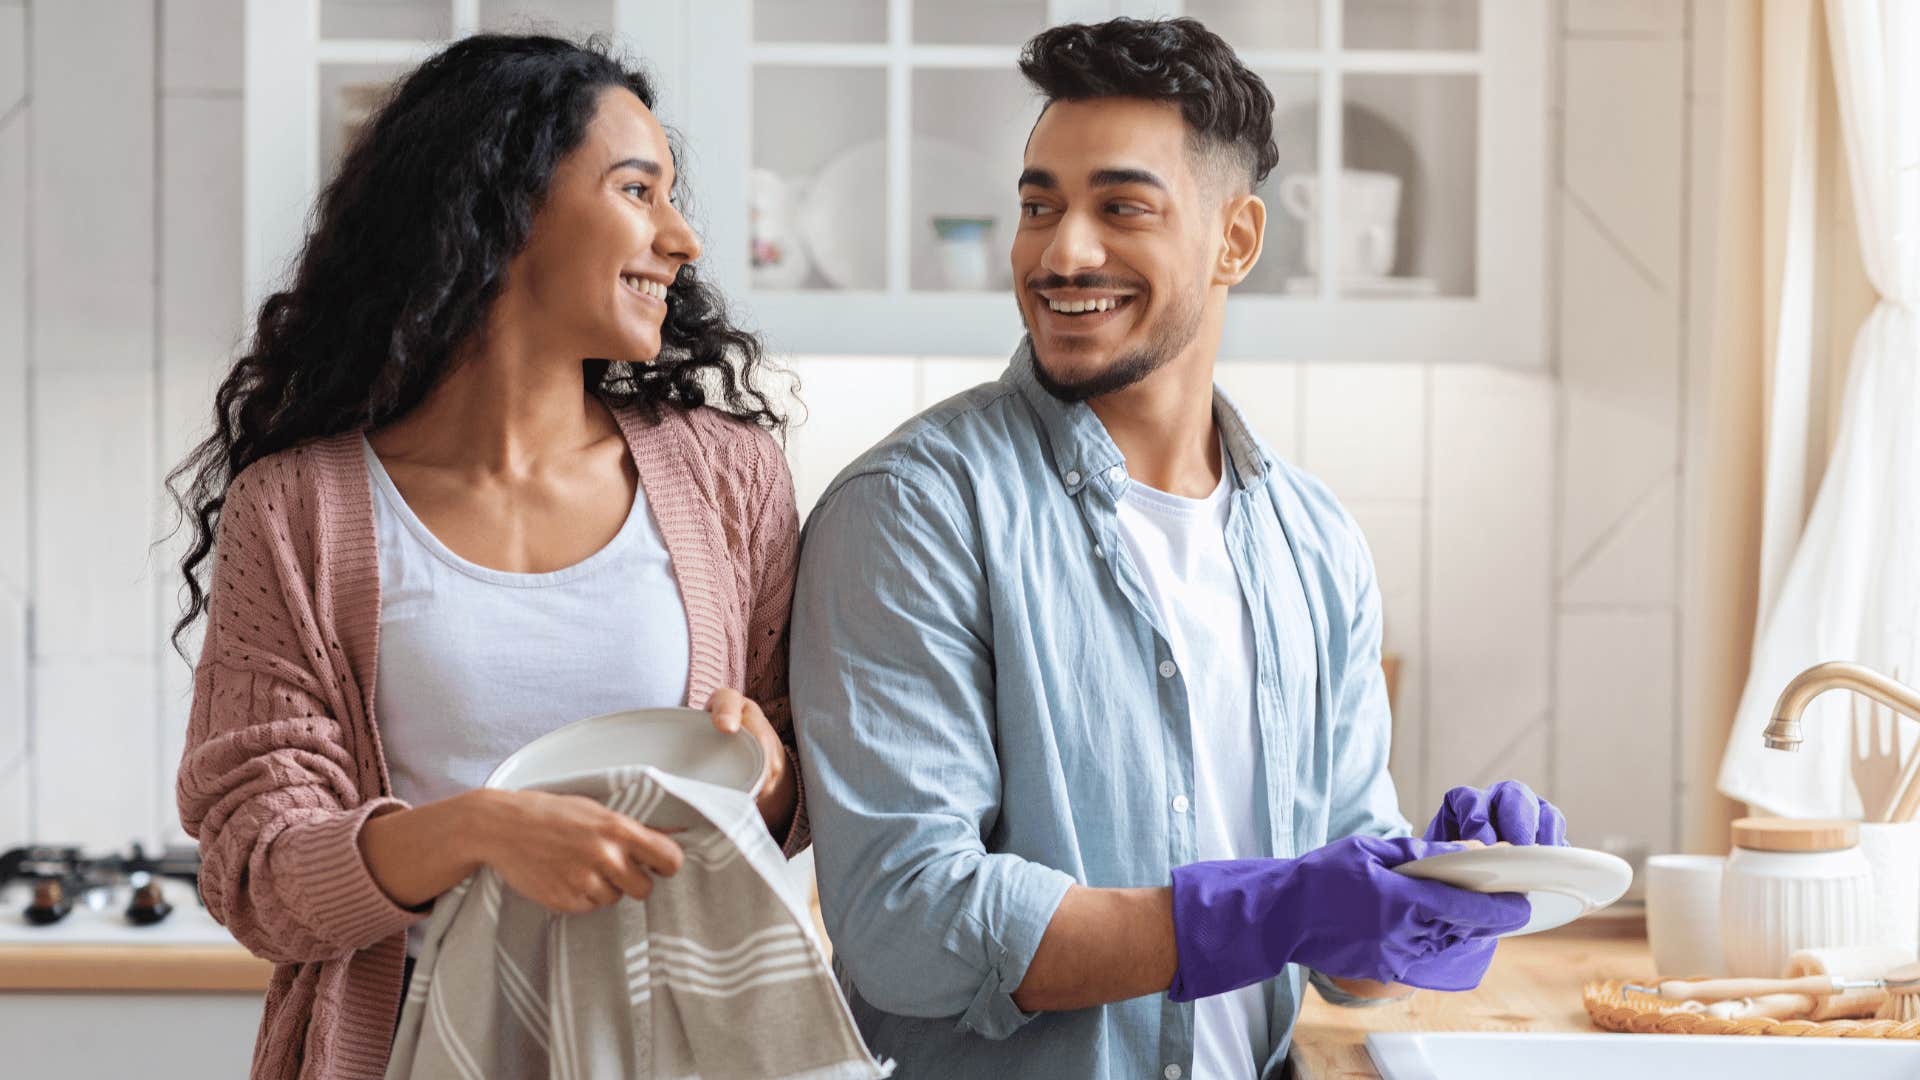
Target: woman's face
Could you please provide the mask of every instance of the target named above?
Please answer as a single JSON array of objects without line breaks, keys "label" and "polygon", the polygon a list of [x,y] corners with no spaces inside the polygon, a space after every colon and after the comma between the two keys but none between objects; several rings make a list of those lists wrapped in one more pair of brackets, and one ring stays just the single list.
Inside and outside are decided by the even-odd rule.
[{"label": "woman's face", "polygon": [[528,244],[510,263],[506,285],[511,310],[525,312],[535,322],[532,332],[542,351],[561,351],[580,358],[649,363],[659,355],[667,289],[683,265],[699,257],[700,242],[669,198],[674,179],[674,166],[665,132],[650,110],[632,92],[619,88],[604,89],[582,143],[557,166],[544,202],[535,215]]}]

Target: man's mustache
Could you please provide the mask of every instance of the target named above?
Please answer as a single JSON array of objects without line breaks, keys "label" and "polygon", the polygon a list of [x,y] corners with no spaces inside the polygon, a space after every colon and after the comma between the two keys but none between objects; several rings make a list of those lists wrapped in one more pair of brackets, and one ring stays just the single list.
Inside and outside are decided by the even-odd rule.
[{"label": "man's mustache", "polygon": [[1109,289],[1119,291],[1138,291],[1141,287],[1138,282],[1127,281],[1103,274],[1090,273],[1075,276],[1071,278],[1053,274],[1027,278],[1027,286],[1033,290],[1086,289]]}]

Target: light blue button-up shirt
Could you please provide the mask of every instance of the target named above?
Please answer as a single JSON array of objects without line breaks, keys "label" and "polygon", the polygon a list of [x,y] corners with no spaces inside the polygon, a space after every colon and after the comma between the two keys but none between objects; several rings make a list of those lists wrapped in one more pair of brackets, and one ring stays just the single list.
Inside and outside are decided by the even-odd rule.
[{"label": "light blue button-up shirt", "polygon": [[[1066,888],[1167,886],[1172,868],[1197,860],[1192,727],[1184,681],[1208,675],[1175,665],[1166,632],[1120,536],[1116,507],[1129,479],[1122,454],[1087,405],[1060,403],[1036,384],[1024,344],[1004,375],[916,416],[846,469],[820,499],[803,536],[791,638],[791,694],[816,851],[821,906],[839,974],[865,1038],[909,1077],[1191,1077],[1194,1009],[1160,994],[1074,1011],[1026,1014],[1011,999]],[[1321,484],[1271,455],[1219,393],[1215,399],[1233,486],[1226,541],[1252,618],[1260,757],[1255,791],[1201,793],[1249,800],[1275,857],[1293,856],[1349,834],[1406,835],[1387,768],[1390,720],[1380,661],[1381,612],[1371,559],[1359,529]],[[1272,980],[1264,1073],[1278,1075],[1302,989],[1301,971]]]}]

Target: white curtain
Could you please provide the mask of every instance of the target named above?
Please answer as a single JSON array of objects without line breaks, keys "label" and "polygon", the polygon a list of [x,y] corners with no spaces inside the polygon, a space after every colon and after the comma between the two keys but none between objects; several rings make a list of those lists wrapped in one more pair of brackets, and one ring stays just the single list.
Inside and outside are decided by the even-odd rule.
[{"label": "white curtain", "polygon": [[[1850,700],[1840,691],[1818,698],[1805,714],[1807,741],[1798,755],[1764,749],[1760,736],[1781,688],[1799,671],[1821,661],[1843,659],[1920,679],[1915,630],[1920,601],[1914,564],[1920,557],[1920,31],[1920,4],[1909,0],[1826,0],[1827,27],[1862,261],[1879,300],[1854,340],[1837,430],[1818,493],[1786,559],[1780,537],[1794,538],[1795,486],[1803,482],[1794,472],[1794,426],[1810,411],[1801,388],[1812,331],[1799,321],[1812,253],[1791,250],[1801,222],[1790,219],[1768,419],[1767,518],[1763,544],[1760,620],[1751,669],[1718,777],[1721,791],[1767,812],[1796,817],[1858,816],[1863,810],[1850,778]],[[1809,212],[1788,200],[1787,213]],[[1913,745],[1912,724],[1902,744]]]}]

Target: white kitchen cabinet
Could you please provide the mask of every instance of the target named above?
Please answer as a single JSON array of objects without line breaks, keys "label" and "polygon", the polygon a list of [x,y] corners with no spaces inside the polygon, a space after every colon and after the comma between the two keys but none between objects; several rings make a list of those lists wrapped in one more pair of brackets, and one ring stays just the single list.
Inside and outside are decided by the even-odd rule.
[{"label": "white kitchen cabinet", "polygon": [[1471,362],[1543,367],[1548,5],[1470,0],[548,0],[249,0],[247,131],[248,284],[256,300],[296,248],[305,211],[350,128],[390,79],[450,37],[480,29],[540,26],[571,33],[606,32],[657,75],[661,115],[684,139],[694,219],[704,233],[708,271],[779,352],[848,355],[1005,355],[1020,335],[1006,255],[1017,210],[1014,182],[1037,102],[1014,67],[1020,44],[1047,24],[1120,15],[1193,14],[1227,37],[1274,91],[1280,163],[1261,190],[1270,218],[1263,262],[1230,301],[1223,356],[1309,361]]}]

